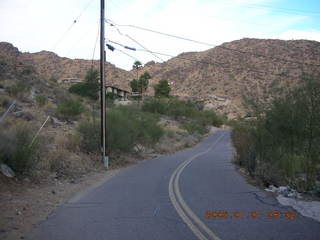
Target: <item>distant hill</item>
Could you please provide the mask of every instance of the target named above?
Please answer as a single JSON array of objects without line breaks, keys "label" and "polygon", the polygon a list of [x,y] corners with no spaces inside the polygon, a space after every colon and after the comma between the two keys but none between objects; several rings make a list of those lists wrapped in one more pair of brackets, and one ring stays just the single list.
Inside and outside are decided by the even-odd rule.
[{"label": "distant hill", "polygon": [[[149,94],[154,93],[152,88],[160,79],[167,79],[171,84],[172,94],[186,98],[193,98],[205,100],[207,107],[214,108],[233,116],[244,113],[242,105],[242,95],[249,91],[260,96],[275,85],[293,85],[298,79],[302,72],[320,75],[320,43],[315,41],[301,40],[292,40],[288,41],[278,40],[246,39],[236,40],[202,52],[196,52],[184,53],[163,63],[148,62],[139,72],[150,71],[151,77]],[[21,53],[11,44],[1,42],[0,47],[0,56],[9,56],[24,64],[34,66],[39,75],[45,78],[53,77],[58,79],[67,78],[76,78],[83,79],[86,71],[93,65],[98,67],[98,61],[92,62],[88,60],[62,58],[53,53],[45,51],[37,53]],[[124,71],[107,62],[107,79],[114,85],[127,89],[129,81],[136,76],[134,71]]]},{"label": "distant hill", "polygon": [[[142,71],[147,70],[153,75],[152,84],[154,84],[161,79],[166,79],[172,83],[173,94],[181,96],[189,97],[193,96],[205,100],[209,106],[220,109],[224,112],[229,113],[234,116],[238,113],[243,113],[242,104],[242,95],[249,92],[260,95],[268,91],[273,85],[293,85],[297,80],[303,71],[305,72],[320,76],[320,43],[315,41],[299,40],[286,41],[278,40],[244,39],[235,41],[225,43],[220,46],[202,52],[184,53],[164,63],[158,64],[151,63],[146,65]],[[301,65],[299,62],[306,63]]]},{"label": "distant hill", "polygon": [[[29,66],[33,66],[38,74],[44,79],[48,79],[53,78],[60,80],[68,78],[83,80],[87,71],[92,67],[99,69],[99,61],[95,61],[80,59],[71,59],[63,57],[60,57],[56,54],[52,52],[47,51],[43,51],[35,53],[22,53],[15,47],[12,44],[4,42],[0,42],[0,56],[4,57],[5,59],[9,59],[18,63]],[[129,88],[129,82],[132,78],[131,73],[121,69],[117,68],[113,65],[107,62],[106,67],[106,76],[108,83],[128,90]]]}]

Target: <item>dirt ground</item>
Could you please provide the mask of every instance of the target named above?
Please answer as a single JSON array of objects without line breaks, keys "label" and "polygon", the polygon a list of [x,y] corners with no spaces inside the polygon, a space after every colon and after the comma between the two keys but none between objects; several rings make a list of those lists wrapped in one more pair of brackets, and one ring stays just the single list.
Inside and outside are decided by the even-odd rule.
[{"label": "dirt ground", "polygon": [[115,168],[117,169],[102,170],[96,170],[75,180],[59,179],[54,178],[46,181],[40,184],[34,183],[27,181],[20,181],[9,179],[3,176],[0,176],[0,214],[0,239],[6,239],[11,240],[24,239],[24,235],[32,230],[34,226],[42,221],[44,221],[55,208],[65,202],[77,193],[84,191],[89,188],[95,187],[111,178],[124,168]]}]

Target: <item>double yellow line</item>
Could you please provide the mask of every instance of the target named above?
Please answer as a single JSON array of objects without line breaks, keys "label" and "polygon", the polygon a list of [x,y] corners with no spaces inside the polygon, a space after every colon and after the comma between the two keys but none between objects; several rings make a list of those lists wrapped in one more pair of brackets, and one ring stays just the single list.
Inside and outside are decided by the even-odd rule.
[{"label": "double yellow line", "polygon": [[185,202],[181,194],[179,186],[179,179],[182,172],[191,162],[200,156],[205,154],[212,150],[225,134],[224,133],[214,142],[212,146],[205,151],[199,153],[189,158],[177,167],[177,168],[171,176],[169,183],[169,196],[172,203],[177,212],[182,219],[196,236],[198,239],[205,240],[209,239],[218,240],[222,240],[218,236],[211,231],[196,215]]}]

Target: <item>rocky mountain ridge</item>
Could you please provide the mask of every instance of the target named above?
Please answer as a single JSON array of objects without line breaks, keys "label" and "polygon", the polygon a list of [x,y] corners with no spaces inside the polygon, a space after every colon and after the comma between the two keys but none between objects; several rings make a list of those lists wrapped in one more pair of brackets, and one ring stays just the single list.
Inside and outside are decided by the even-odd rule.
[{"label": "rocky mountain ridge", "polygon": [[[274,86],[284,86],[294,84],[303,72],[318,76],[320,75],[320,42],[305,40],[292,40],[288,41],[264,39],[242,39],[222,44],[214,48],[201,52],[183,53],[163,63],[148,62],[139,70],[139,74],[148,71],[151,75],[149,94],[153,94],[153,87],[160,79],[165,79],[170,82],[173,94],[187,99],[194,98],[204,100],[207,108],[213,108],[233,116],[243,113],[242,102],[242,95],[250,92],[259,95],[265,94]],[[17,61],[34,66],[39,74],[44,78],[54,77],[58,79],[69,78],[83,79],[86,72],[91,66],[98,67],[100,62],[87,60],[62,58],[54,53],[44,51],[37,53],[21,53],[9,43],[0,43],[0,56],[9,56]],[[125,89],[129,88],[129,81],[136,76],[136,72],[122,70],[107,62],[107,79],[111,84]]]}]

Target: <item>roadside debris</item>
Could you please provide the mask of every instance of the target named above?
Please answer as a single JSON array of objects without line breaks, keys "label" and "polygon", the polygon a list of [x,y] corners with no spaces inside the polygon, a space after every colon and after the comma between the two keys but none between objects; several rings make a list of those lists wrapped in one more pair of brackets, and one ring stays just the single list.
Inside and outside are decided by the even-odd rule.
[{"label": "roadside debris", "polygon": [[301,194],[299,193],[295,190],[290,188],[291,187],[286,186],[282,186],[278,187],[278,188],[272,185],[270,185],[269,188],[265,189],[265,191],[276,193],[285,197],[294,198],[302,199],[301,198]]},{"label": "roadside debris", "polygon": [[309,217],[315,220],[320,222],[320,202],[318,201],[306,201],[302,200],[302,198],[301,194],[287,186],[283,186],[277,187],[270,185],[269,188],[265,189],[265,191],[272,192],[278,194],[276,198],[280,204],[284,205],[285,206],[290,206],[300,213],[302,215],[306,217]]},{"label": "roadside debris", "polygon": [[304,201],[290,198],[284,197],[281,195],[280,194],[277,198],[278,202],[283,205],[292,207],[302,215],[313,219],[320,222],[320,202],[318,201]]}]

